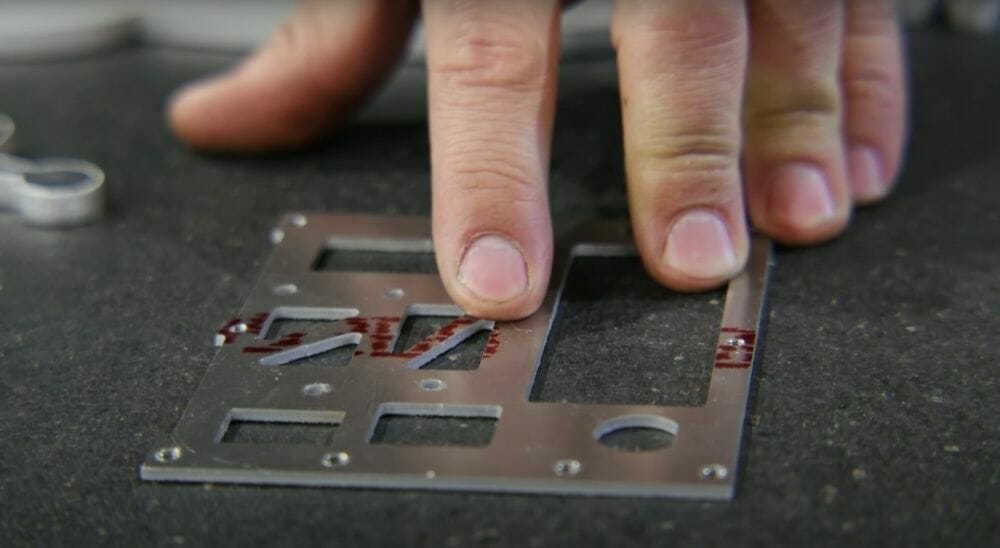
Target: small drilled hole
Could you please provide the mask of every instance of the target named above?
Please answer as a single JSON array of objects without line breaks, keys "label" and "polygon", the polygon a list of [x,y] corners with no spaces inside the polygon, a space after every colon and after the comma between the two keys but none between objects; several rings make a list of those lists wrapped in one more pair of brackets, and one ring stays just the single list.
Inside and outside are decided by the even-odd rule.
[{"label": "small drilled hole", "polygon": [[311,396],[321,396],[330,392],[332,389],[331,385],[327,383],[311,383],[303,386],[302,391],[304,395]]},{"label": "small drilled hole", "polygon": [[232,333],[244,333],[248,330],[248,326],[245,323],[241,322],[231,326],[228,331]]},{"label": "small drilled hole", "polygon": [[561,476],[574,476],[579,474],[582,468],[581,462],[573,459],[563,459],[558,461],[553,465],[553,469],[556,475]]},{"label": "small drilled hole", "polygon": [[281,296],[286,296],[296,294],[298,291],[297,285],[289,283],[287,284],[282,284],[278,285],[273,288],[273,294]]},{"label": "small drilled hole", "polygon": [[294,226],[298,227],[302,227],[306,226],[307,222],[308,222],[306,216],[301,214],[295,214],[290,217],[289,222]]},{"label": "small drilled hole", "polygon": [[182,457],[182,452],[181,448],[177,446],[165,447],[158,450],[154,453],[154,459],[159,462],[164,463],[173,462],[178,460]]},{"label": "small drilled hole", "polygon": [[388,289],[385,294],[387,298],[394,299],[398,299],[402,298],[405,294],[404,290],[398,288]]},{"label": "small drilled hole", "polygon": [[328,468],[345,466],[350,463],[350,457],[348,453],[344,452],[337,452],[324,454],[321,459],[321,463],[323,466]]},{"label": "small drilled hole", "polygon": [[706,479],[711,479],[720,480],[725,479],[728,475],[728,469],[724,466],[720,464],[711,464],[703,467],[700,472],[701,476]]},{"label": "small drilled hole", "polygon": [[276,245],[282,242],[285,236],[284,231],[280,228],[274,228],[270,233],[269,238],[271,243]]},{"label": "small drilled hole", "polygon": [[446,383],[440,379],[432,378],[420,380],[420,385],[423,390],[430,391],[440,391],[446,389]]}]

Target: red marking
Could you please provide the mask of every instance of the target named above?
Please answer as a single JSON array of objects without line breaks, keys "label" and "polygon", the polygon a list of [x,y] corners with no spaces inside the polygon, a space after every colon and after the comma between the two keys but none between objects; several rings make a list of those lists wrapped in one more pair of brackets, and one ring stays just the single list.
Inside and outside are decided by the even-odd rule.
[{"label": "red marking", "polygon": [[263,347],[244,347],[243,350],[244,353],[272,353],[278,350],[278,349],[268,346]]},{"label": "red marking", "polygon": [[498,350],[500,344],[498,331],[492,330],[489,337],[483,356],[484,359],[487,359],[495,355]]},{"label": "red marking", "polygon": [[362,334],[367,334],[369,330],[369,323],[368,319],[364,318],[350,318],[344,321],[346,322],[350,328],[351,332]]},{"label": "red marking", "polygon": [[235,318],[230,320],[225,324],[221,327],[217,333],[224,337],[224,344],[232,343],[236,338],[238,334],[231,329],[240,323],[239,318]]},{"label": "red marking", "polygon": [[[344,321],[348,328],[348,332],[356,333],[369,337],[371,341],[370,357],[380,358],[415,358],[431,350],[437,345],[453,336],[462,329],[476,322],[476,318],[464,316],[455,319],[401,353],[393,353],[389,346],[395,337],[402,319],[398,317],[387,316],[370,318],[349,318]],[[255,314],[245,321],[238,318],[231,319],[217,332],[225,338],[224,343],[230,343],[236,340],[241,333],[232,331],[233,327],[241,323],[247,326],[246,333],[258,336],[270,314],[264,312]],[[278,340],[270,342],[266,345],[243,347],[242,352],[247,353],[272,353],[302,345],[307,333],[295,332],[284,335]],[[500,347],[498,333],[494,329],[491,333],[483,354],[484,359],[494,356]],[[356,350],[353,355],[360,356],[366,353],[362,350]]]},{"label": "red marking", "polygon": [[748,368],[752,365],[753,353],[756,337],[756,331],[729,327],[723,327],[720,331],[724,333],[734,334],[731,338],[742,342],[742,344],[729,344],[728,340],[718,346],[715,358],[715,367],[720,368]]}]

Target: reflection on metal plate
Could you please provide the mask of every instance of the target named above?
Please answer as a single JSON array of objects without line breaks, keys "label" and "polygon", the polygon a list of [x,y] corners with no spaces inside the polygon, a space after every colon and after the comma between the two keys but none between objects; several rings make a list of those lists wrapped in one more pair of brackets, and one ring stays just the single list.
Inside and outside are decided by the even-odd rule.
[{"label": "reflection on metal plate", "polygon": [[[145,480],[636,496],[656,496],[725,499],[732,498],[769,267],[770,242],[755,237],[747,268],[729,284],[707,398],[704,406],[606,405],[531,402],[528,398],[573,256],[629,256],[635,252],[623,225],[607,223],[580,230],[556,264],[552,284],[538,313],[516,322],[487,322],[462,315],[449,299],[436,273],[377,272],[377,263],[333,271],[317,267],[317,257],[337,250],[426,254],[430,249],[430,227],[426,219],[296,214],[283,219],[273,255],[239,317],[225,325],[215,339],[221,347],[168,443],[154,449],[140,468]],[[492,428],[471,442],[432,445],[413,439],[390,440],[396,430],[416,419],[433,420],[426,431],[448,441],[448,428],[461,430],[482,423]],[[433,362],[484,330],[490,334],[475,369],[431,369]],[[616,433],[642,429],[662,434],[658,442],[641,451],[625,451],[606,441]],[[403,344],[401,334],[409,317],[439,317],[434,330]],[[333,365],[318,359],[323,353],[347,350],[347,360]]]}]

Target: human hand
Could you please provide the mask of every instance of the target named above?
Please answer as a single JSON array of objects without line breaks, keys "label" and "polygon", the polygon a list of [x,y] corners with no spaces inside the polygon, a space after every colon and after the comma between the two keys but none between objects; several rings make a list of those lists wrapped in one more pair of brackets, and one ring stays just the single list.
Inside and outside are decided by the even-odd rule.
[{"label": "human hand", "polygon": [[[785,244],[808,245],[826,241],[846,229],[853,205],[878,201],[889,192],[900,166],[905,130],[905,82],[899,33],[892,0],[617,0],[611,35],[617,52],[630,211],[637,246],[648,272],[663,284],[683,291],[715,288],[740,271],[748,255],[747,215],[756,228]],[[472,315],[500,319],[522,318],[538,308],[548,285],[552,259],[552,233],[546,188],[558,69],[560,1],[556,0],[477,1],[423,0],[422,17],[426,29],[431,149],[434,243],[442,281],[455,302]],[[202,150],[249,151],[296,147],[327,132],[383,80],[401,54],[418,10],[415,2],[387,0],[304,1],[264,47],[234,71],[180,92],[170,106],[171,126],[184,141]]]}]

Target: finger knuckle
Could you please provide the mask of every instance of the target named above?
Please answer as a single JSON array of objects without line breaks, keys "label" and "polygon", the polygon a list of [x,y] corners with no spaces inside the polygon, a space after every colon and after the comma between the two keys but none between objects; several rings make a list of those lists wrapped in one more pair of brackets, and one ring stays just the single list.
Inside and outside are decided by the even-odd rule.
[{"label": "finger knuckle", "polygon": [[843,84],[844,95],[848,105],[861,106],[874,112],[885,111],[892,111],[900,106],[904,88],[899,77],[891,71],[880,67],[871,67],[864,70],[853,73],[844,79]]},{"label": "finger knuckle", "polygon": [[763,97],[759,95],[748,100],[749,105],[745,115],[746,125],[759,130],[783,130],[791,128],[810,128],[823,129],[839,127],[841,112],[841,93],[836,83],[817,83],[802,89],[782,93],[772,90]]},{"label": "finger knuckle", "polygon": [[718,60],[731,51],[742,51],[747,29],[742,18],[734,15],[731,9],[721,3],[707,2],[694,8],[687,9],[683,14],[679,14],[673,9],[663,9],[662,5],[654,8],[646,16],[638,18],[639,25],[625,29],[618,25],[612,26],[612,42],[617,47],[627,44],[636,46],[653,54],[662,53],[665,47],[683,52],[686,59],[693,55],[699,58],[692,63],[708,57]]},{"label": "finger knuckle", "polygon": [[538,37],[531,36],[513,24],[477,21],[461,24],[447,40],[447,47],[437,55],[429,59],[429,71],[453,84],[464,86],[527,89],[535,89],[543,87],[547,70],[547,57],[544,45]]},{"label": "finger knuckle", "polygon": [[652,174],[684,172],[714,172],[733,168],[738,163],[739,147],[732,137],[715,134],[688,134],[671,136],[637,145],[635,155],[638,162]]},{"label": "finger knuckle", "polygon": [[510,202],[537,202],[545,197],[539,179],[540,175],[533,169],[520,163],[495,157],[486,157],[479,155],[471,155],[464,157],[452,158],[451,170],[456,190],[464,194],[473,194],[491,196],[501,203]]},{"label": "finger knuckle", "polygon": [[738,175],[739,155],[739,142],[731,136],[715,133],[690,133],[649,142],[636,146],[633,152],[634,161],[630,163],[633,182],[644,188],[666,189],[670,201],[678,203],[697,202],[718,203],[732,192],[731,184]]}]

